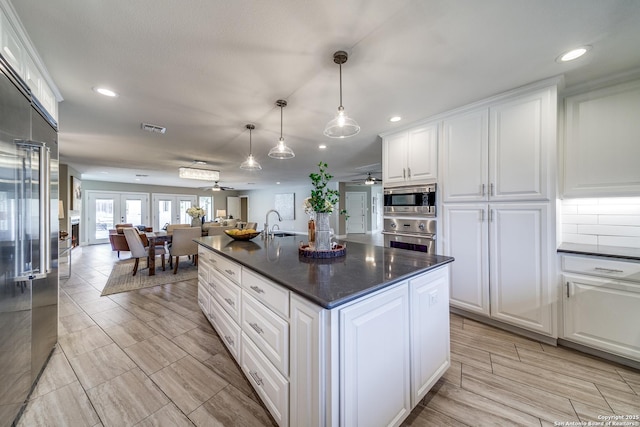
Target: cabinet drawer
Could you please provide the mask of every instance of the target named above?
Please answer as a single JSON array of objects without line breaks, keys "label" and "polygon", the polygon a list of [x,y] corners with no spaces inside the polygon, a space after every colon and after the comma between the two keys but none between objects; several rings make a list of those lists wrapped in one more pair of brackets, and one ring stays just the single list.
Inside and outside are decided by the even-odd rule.
[{"label": "cabinet drawer", "polygon": [[199,245],[198,248],[198,260],[199,266],[201,262],[203,262],[209,266],[210,264],[211,266],[211,258],[212,252],[208,249],[204,248],[204,247]]},{"label": "cabinet drawer", "polygon": [[241,288],[222,275],[216,270],[210,270],[210,285],[212,289],[212,295],[233,319],[236,323],[240,323],[240,304]]},{"label": "cabinet drawer", "polygon": [[247,336],[243,332],[242,337],[242,349],[241,366],[245,374],[256,391],[276,421],[280,426],[287,426],[289,413],[289,386],[288,382],[271,364]]},{"label": "cabinet drawer", "polygon": [[562,255],[562,269],[565,271],[586,274],[595,276],[612,278],[624,280],[640,282],[640,263],[628,261],[621,261],[599,257],[590,257],[572,256]]},{"label": "cabinet drawer", "polygon": [[236,283],[240,284],[241,270],[241,266],[221,256],[211,252],[210,257],[210,261],[214,268],[230,279]]},{"label": "cabinet drawer", "polygon": [[200,284],[198,286],[198,304],[205,315],[205,316],[208,315],[209,311],[209,303],[210,297],[209,293],[204,285]]},{"label": "cabinet drawer", "polygon": [[284,376],[288,376],[289,370],[288,356],[289,354],[289,324],[267,307],[259,302],[244,291],[243,290],[242,305],[242,321],[241,328],[253,341],[256,345]]},{"label": "cabinet drawer", "polygon": [[240,353],[241,331],[240,327],[231,318],[214,298],[210,298],[210,312],[209,319],[214,326],[220,337],[220,338],[232,354],[235,360],[238,361]]},{"label": "cabinet drawer", "polygon": [[282,287],[257,275],[246,269],[243,269],[242,286],[248,293],[287,319],[289,316],[289,291]]},{"label": "cabinet drawer", "polygon": [[209,278],[209,268],[207,264],[199,261],[198,264],[198,282],[201,284],[208,284]]}]

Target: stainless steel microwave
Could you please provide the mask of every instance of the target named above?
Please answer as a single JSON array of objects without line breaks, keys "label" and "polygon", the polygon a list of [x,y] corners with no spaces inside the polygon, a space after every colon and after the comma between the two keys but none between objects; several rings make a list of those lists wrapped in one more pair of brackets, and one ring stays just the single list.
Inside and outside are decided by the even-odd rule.
[{"label": "stainless steel microwave", "polygon": [[436,217],[436,184],[432,184],[427,186],[396,187],[384,189],[384,215],[391,215],[398,214],[407,215],[415,215]]}]

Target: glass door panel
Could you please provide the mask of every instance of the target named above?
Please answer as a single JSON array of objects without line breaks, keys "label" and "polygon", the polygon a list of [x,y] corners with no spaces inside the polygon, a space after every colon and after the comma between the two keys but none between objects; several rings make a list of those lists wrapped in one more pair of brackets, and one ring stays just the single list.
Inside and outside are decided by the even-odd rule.
[{"label": "glass door panel", "polygon": [[88,238],[84,240],[90,244],[109,243],[108,236],[109,230],[114,229],[116,224],[123,223],[129,223],[135,226],[140,225],[149,225],[148,204],[148,195],[145,193],[127,193],[105,192],[87,192],[88,200],[88,212],[86,228]]},{"label": "glass door panel", "polygon": [[143,224],[142,209],[142,200],[138,199],[126,199],[125,202],[125,223],[138,224]]},{"label": "glass door panel", "polygon": [[114,216],[114,212],[115,200],[112,198],[107,199],[103,198],[96,198],[95,203],[95,219],[96,217],[93,240],[108,239],[108,230],[113,229],[115,225]]},{"label": "glass door panel", "polygon": [[186,195],[164,194],[152,194],[153,206],[153,212],[152,214],[154,230],[158,230],[163,229],[166,224],[191,224],[191,217],[185,212],[188,208],[195,205],[197,199],[196,196]]}]

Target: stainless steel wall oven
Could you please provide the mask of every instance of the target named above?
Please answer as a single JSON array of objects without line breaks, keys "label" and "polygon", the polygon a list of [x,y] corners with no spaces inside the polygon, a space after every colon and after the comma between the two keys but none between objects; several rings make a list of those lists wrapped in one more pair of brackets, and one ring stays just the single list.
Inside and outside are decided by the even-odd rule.
[{"label": "stainless steel wall oven", "polygon": [[397,187],[393,188],[388,188],[384,190],[384,215],[421,215],[435,217],[436,213],[436,183],[428,186]]},{"label": "stainless steel wall oven", "polygon": [[385,247],[391,247],[433,254],[435,251],[436,229],[437,222],[436,217],[436,183],[426,186],[399,187],[384,189],[384,222],[383,231]]}]

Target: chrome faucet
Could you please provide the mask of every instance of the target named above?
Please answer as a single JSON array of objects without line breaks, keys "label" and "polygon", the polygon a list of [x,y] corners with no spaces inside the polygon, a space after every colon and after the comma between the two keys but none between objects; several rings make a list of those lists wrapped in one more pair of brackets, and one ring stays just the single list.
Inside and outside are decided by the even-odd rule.
[{"label": "chrome faucet", "polygon": [[276,210],[275,209],[271,209],[266,213],[263,233],[265,238],[269,238],[269,224],[268,220],[270,212],[271,213],[276,213],[278,219],[281,223],[282,219],[280,213]]},{"label": "chrome faucet", "polygon": [[274,236],[274,232],[276,228],[276,226],[279,231],[280,229],[278,224],[274,224],[271,228],[271,238],[275,237]]}]

